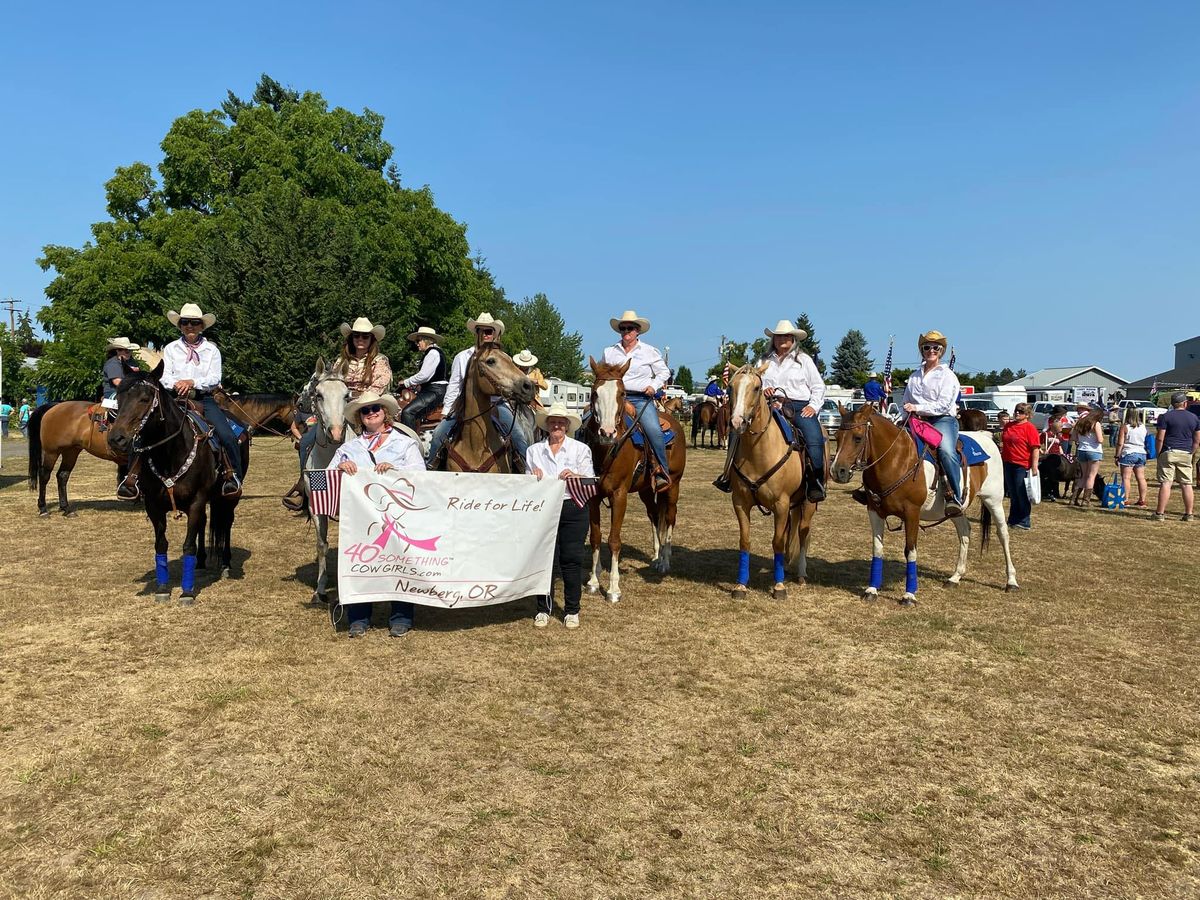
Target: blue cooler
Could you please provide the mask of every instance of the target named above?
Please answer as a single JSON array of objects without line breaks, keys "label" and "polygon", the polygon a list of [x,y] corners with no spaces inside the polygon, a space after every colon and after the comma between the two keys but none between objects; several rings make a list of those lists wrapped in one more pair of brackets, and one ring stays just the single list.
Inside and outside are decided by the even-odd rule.
[{"label": "blue cooler", "polygon": [[1148,459],[1152,460],[1156,458],[1157,440],[1156,433],[1148,430],[1145,442],[1146,450]]}]

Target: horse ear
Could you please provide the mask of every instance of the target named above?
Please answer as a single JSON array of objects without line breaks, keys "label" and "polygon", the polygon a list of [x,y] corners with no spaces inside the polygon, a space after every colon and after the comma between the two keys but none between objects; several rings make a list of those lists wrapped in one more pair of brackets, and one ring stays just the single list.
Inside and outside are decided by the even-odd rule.
[{"label": "horse ear", "polygon": [[598,374],[598,365],[594,358],[589,354],[589,364],[594,374]]},{"label": "horse ear", "polygon": [[160,381],[163,374],[164,368],[165,360],[160,360],[151,373],[151,377],[156,381]]},{"label": "horse ear", "polygon": [[839,414],[844,418],[847,412],[842,402],[838,399],[837,404]]},{"label": "horse ear", "polygon": [[318,356],[315,364],[314,375],[318,377],[324,373],[326,369],[326,364],[323,356]]},{"label": "horse ear", "polygon": [[769,367],[769,363],[763,362],[756,370],[757,374],[761,376],[764,375]]},{"label": "horse ear", "polygon": [[617,373],[618,377],[623,377],[627,372],[630,366],[632,361],[631,359],[627,359],[625,363],[621,366]]}]

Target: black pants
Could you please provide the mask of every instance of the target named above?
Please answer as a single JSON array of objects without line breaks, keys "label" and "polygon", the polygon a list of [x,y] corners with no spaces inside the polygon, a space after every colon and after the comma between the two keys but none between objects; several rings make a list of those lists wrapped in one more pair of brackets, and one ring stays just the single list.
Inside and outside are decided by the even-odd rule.
[{"label": "black pants", "polygon": [[442,404],[447,386],[445,383],[436,385],[425,385],[407,407],[400,414],[401,423],[416,431],[423,415],[432,408]]},{"label": "black pants", "polygon": [[[584,541],[589,529],[589,514],[587,506],[580,508],[571,499],[563,500],[554,553],[553,577],[563,580],[564,615],[579,614],[582,589],[582,574],[585,555]],[[549,613],[553,611],[552,595],[540,597],[538,603],[538,611]]]}]

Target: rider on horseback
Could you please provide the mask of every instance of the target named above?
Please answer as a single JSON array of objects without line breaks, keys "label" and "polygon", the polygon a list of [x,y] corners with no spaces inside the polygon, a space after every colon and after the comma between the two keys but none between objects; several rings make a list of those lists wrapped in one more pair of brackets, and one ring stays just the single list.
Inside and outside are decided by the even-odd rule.
[{"label": "rider on horseback", "polygon": [[539,395],[542,391],[547,390],[549,386],[544,375],[537,366],[538,359],[529,349],[524,349],[512,358],[515,365],[531,379],[537,392],[533,404],[537,409],[542,406]]},{"label": "rider on horseback", "polygon": [[408,340],[414,342],[423,355],[421,366],[417,372],[402,382],[401,388],[417,391],[416,395],[400,414],[401,423],[416,432],[421,419],[426,413],[443,404],[448,382],[448,368],[444,352],[438,346],[443,339],[432,327],[422,326],[407,336]]},{"label": "rider on horseback", "polygon": [[721,387],[715,374],[708,377],[708,382],[704,391],[704,396],[710,398],[719,406],[723,401],[725,397],[725,392]]},{"label": "rider on horseback", "polygon": [[618,318],[610,319],[610,326],[620,334],[620,341],[605,348],[603,361],[609,365],[621,366],[629,361],[629,367],[622,380],[627,402],[634,406],[637,419],[653,451],[660,468],[654,474],[655,491],[661,491],[669,487],[670,479],[665,439],[654,400],[656,393],[666,381],[668,369],[658,349],[641,341],[640,336],[650,330],[650,320],[637,316],[633,310],[627,310]]},{"label": "rider on horseback", "polygon": [[137,367],[131,364],[132,351],[140,349],[139,345],[131,343],[126,336],[109,339],[106,349],[106,357],[103,367],[102,407],[115,413],[117,406],[116,395],[117,389],[126,373],[127,368],[137,371]]},{"label": "rider on horseback", "polygon": [[957,416],[957,399],[961,390],[960,383],[952,369],[940,362],[948,343],[946,336],[935,330],[920,335],[917,343],[924,363],[909,376],[903,398],[903,409],[910,416],[916,416],[926,421],[942,435],[942,440],[937,449],[937,456],[948,483],[944,512],[948,518],[963,515],[962,472],[957,447],[959,431]]},{"label": "rider on horseback", "polygon": [[226,455],[226,471],[221,490],[223,496],[240,495],[242,475],[241,452],[228,420],[211,392],[222,382],[222,359],[219,349],[201,333],[215,323],[216,315],[203,313],[197,304],[187,303],[177,312],[171,309],[166,317],[180,329],[182,336],[163,348],[164,371],[161,380],[163,387],[173,391],[181,398],[194,399],[201,404],[203,417],[213,428]]}]

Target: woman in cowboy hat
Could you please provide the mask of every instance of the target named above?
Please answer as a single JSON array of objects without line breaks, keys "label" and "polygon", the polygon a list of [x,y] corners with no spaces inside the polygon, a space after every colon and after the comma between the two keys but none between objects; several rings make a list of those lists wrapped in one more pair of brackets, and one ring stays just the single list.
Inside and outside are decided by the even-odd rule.
[{"label": "woman in cowboy hat", "polygon": [[903,397],[903,409],[910,416],[918,416],[934,427],[943,436],[937,452],[941,467],[949,483],[945,503],[946,517],[957,517],[963,513],[962,477],[961,464],[956,448],[959,432],[957,416],[957,400],[961,391],[960,383],[952,369],[941,363],[948,344],[947,337],[935,329],[920,335],[918,345],[923,364],[909,376]]},{"label": "woman in cowboy hat", "polygon": [[[548,383],[543,373],[537,368],[538,358],[532,354],[529,349],[525,349],[512,358],[515,365],[532,380],[539,393],[548,389]],[[540,406],[540,399],[535,397],[534,404]]]},{"label": "woman in cowboy hat", "polygon": [[[382,395],[367,389],[345,407],[346,422],[360,434],[345,441],[335,454],[328,467],[352,475],[361,469],[382,473],[394,470],[424,470],[425,465],[416,436],[405,426],[395,424],[399,409],[394,397],[389,394]],[[390,636],[400,637],[408,633],[413,626],[414,608],[412,602],[392,601],[389,619]],[[373,603],[357,603],[348,605],[349,638],[362,637],[369,628]]]},{"label": "woman in cowboy hat", "polygon": [[[485,344],[498,343],[505,330],[504,321],[493,318],[489,312],[483,312],[475,319],[467,320],[467,330],[475,335],[475,344],[457,354],[454,359],[443,403],[443,419],[434,431],[429,450],[429,466],[434,469],[438,464],[442,446],[456,423],[454,408],[462,391],[468,364],[478,348]],[[523,461],[528,448],[528,437],[516,421],[510,407],[493,397],[494,415],[502,431],[511,436],[513,446]]]},{"label": "woman in cowboy hat", "polygon": [[122,336],[109,339],[106,348],[106,357],[103,367],[102,408],[113,410],[117,410],[116,392],[127,370],[138,371],[137,367],[131,364],[132,352],[141,349],[139,345],[131,343],[127,337]]},{"label": "woman in cowboy hat", "polygon": [[[801,347],[799,343],[808,337],[807,332],[795,326],[790,320],[780,319],[774,328],[764,328],[764,336],[771,339],[771,349],[759,365],[766,364],[767,368],[763,375],[764,394],[771,399],[775,409],[782,409],[803,438],[809,463],[805,476],[806,498],[813,503],[823,501],[826,496],[824,484],[825,460],[825,440],[817,415],[823,403],[826,387],[814,361]],[[730,492],[729,471],[737,444],[737,434],[731,432],[725,469],[713,485],[726,492]]]},{"label": "woman in cowboy hat", "polygon": [[439,345],[442,338],[432,327],[422,326],[407,336],[408,340],[414,342],[422,355],[422,362],[418,372],[401,382],[403,388],[417,391],[416,397],[401,412],[401,422],[415,432],[421,419],[429,410],[442,405],[448,382],[448,368],[445,356]]},{"label": "woman in cowboy hat", "polygon": [[621,336],[618,342],[605,348],[603,356],[605,364],[620,366],[628,362],[629,366],[622,380],[627,399],[635,408],[638,420],[660,467],[654,474],[655,491],[665,490],[670,482],[666,445],[655,403],[655,394],[666,383],[668,369],[658,349],[640,340],[640,336],[650,331],[650,321],[628,309],[618,318],[610,318],[610,327]]},{"label": "woman in cowboy hat", "polygon": [[183,305],[180,311],[169,310],[167,317],[171,323],[179,328],[182,337],[164,346],[162,385],[182,397],[194,396],[201,404],[205,420],[212,425],[226,454],[228,466],[222,486],[222,494],[228,496],[240,495],[243,473],[241,452],[228,420],[211,391],[222,382],[222,359],[219,349],[201,333],[215,323],[216,315],[204,313],[198,305],[189,303]]},{"label": "woman in cowboy hat", "polygon": [[[589,446],[568,436],[581,428],[581,418],[567,410],[562,401],[555,401],[549,409],[538,411],[535,416],[537,426],[547,433],[547,438],[530,446],[525,456],[527,471],[541,480],[544,476],[564,480],[572,478],[594,478],[592,455]],[[578,628],[579,622],[584,556],[584,540],[589,528],[588,506],[577,506],[565,484],[554,554],[554,568],[562,577],[564,604],[564,623],[567,628]],[[538,610],[534,623],[536,627],[548,626],[553,609],[553,595],[546,595],[538,598]]]}]

